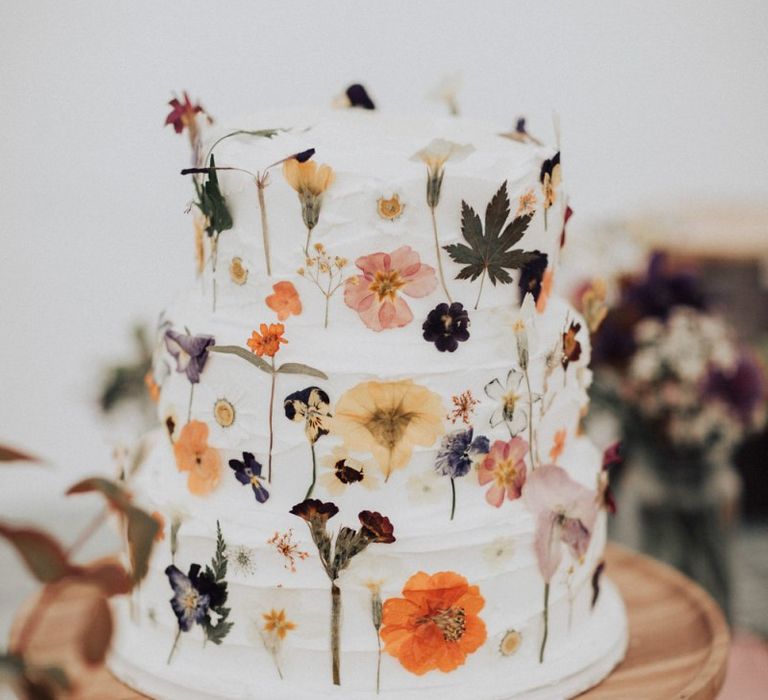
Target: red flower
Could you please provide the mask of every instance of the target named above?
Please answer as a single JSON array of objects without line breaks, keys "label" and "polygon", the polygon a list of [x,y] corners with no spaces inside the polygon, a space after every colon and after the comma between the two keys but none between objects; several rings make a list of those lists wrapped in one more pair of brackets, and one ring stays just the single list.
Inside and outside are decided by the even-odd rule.
[{"label": "red flower", "polygon": [[325,502],[315,499],[307,499],[302,502],[293,506],[289,513],[300,517],[309,523],[316,521],[320,521],[324,523],[329,519],[338,513],[338,507],[334,504],[330,502]]},{"label": "red flower", "polygon": [[168,102],[172,109],[166,118],[165,125],[172,125],[176,133],[182,133],[185,128],[190,128],[194,125],[196,116],[199,112],[205,114],[204,108],[199,104],[193,104],[190,99],[188,93],[184,90],[182,101],[176,96]]},{"label": "red flower", "polygon": [[384,516],[377,512],[373,512],[365,510],[359,513],[359,519],[362,526],[362,532],[367,539],[373,543],[393,543],[396,539],[393,533],[394,529],[392,524],[388,517]]}]

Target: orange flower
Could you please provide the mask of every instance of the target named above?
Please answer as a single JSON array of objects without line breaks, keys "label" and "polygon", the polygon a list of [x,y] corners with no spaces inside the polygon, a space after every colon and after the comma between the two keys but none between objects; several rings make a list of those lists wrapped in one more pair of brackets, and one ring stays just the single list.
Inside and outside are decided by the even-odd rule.
[{"label": "orange flower", "polygon": [[263,627],[265,632],[276,635],[281,640],[285,639],[287,632],[296,629],[296,624],[286,618],[286,614],[284,609],[278,610],[272,608],[269,613],[263,613],[262,616],[265,621]]},{"label": "orange flower", "polygon": [[202,496],[212,491],[218,484],[220,479],[221,463],[218,451],[208,446],[208,427],[204,422],[194,420],[189,422],[182,428],[180,436],[174,445],[174,453],[179,471],[189,472],[188,487],[191,493]]},{"label": "orange flower", "polygon": [[281,281],[273,285],[274,294],[270,295],[266,298],[266,303],[269,308],[276,312],[279,320],[283,321],[292,315],[299,315],[302,311],[302,304],[298,293],[293,284],[289,281]]},{"label": "orange flower", "polygon": [[554,436],[554,442],[549,454],[552,463],[557,463],[557,461],[562,454],[565,446],[567,433],[566,429],[561,429],[556,432]]},{"label": "orange flower", "polygon": [[544,272],[542,279],[540,291],[536,304],[536,309],[538,313],[543,313],[546,309],[548,301],[552,291],[553,283],[553,271],[551,267],[548,267]]},{"label": "orange flower", "polygon": [[157,403],[159,399],[160,395],[160,387],[154,380],[152,371],[150,370],[145,374],[144,378],[144,382],[150,397],[153,402]]},{"label": "orange flower", "polygon": [[485,623],[478,615],[485,603],[477,585],[469,585],[466,578],[454,572],[439,572],[431,576],[421,571],[408,580],[403,589],[403,598],[391,598],[383,603],[381,637],[385,644],[385,651],[398,659],[407,670],[417,675],[436,669],[448,673],[464,663],[468,654],[475,652],[485,641],[487,636]]},{"label": "orange flower", "polygon": [[266,355],[269,357],[274,357],[280,349],[280,345],[289,342],[282,337],[285,330],[283,323],[271,324],[260,323],[260,333],[254,330],[247,342],[248,347],[256,354],[260,357]]},{"label": "orange flower", "polygon": [[165,539],[165,519],[163,515],[158,511],[151,512],[151,517],[155,520],[159,527],[159,528],[154,538],[154,542],[159,542]]}]

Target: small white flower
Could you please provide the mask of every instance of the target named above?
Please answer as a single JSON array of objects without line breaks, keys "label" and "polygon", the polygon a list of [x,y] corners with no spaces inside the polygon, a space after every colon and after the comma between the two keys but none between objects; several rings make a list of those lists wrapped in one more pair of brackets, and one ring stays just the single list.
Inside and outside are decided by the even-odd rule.
[{"label": "small white flower", "polygon": [[[527,406],[529,399],[524,373],[512,368],[508,373],[504,383],[496,377],[483,388],[487,396],[498,403],[490,419],[492,429],[504,423],[513,437],[527,428],[528,422]],[[531,394],[534,403],[541,399],[540,394]]]},{"label": "small white flower", "polygon": [[236,545],[228,549],[227,560],[234,573],[244,576],[252,575],[256,571],[255,556],[255,550],[243,545]]}]

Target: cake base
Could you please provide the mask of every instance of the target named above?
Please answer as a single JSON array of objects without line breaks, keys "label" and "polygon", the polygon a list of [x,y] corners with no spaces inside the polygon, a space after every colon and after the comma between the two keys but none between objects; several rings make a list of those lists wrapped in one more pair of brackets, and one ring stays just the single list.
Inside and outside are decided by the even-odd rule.
[{"label": "cake base", "polygon": [[579,629],[578,637],[574,637],[553,662],[557,664],[559,679],[552,684],[552,667],[550,663],[531,668],[524,678],[515,677],[513,687],[504,687],[506,678],[487,678],[484,684],[461,684],[414,690],[389,690],[383,687],[379,694],[343,689],[306,691],[287,684],[270,684],[269,689],[253,689],[247,693],[228,693],[224,689],[220,695],[197,691],[171,678],[179,672],[168,668],[164,659],[155,659],[151,669],[140,668],[119,652],[120,644],[110,658],[109,664],[112,671],[124,684],[157,700],[243,700],[249,698],[262,700],[312,700],[318,698],[353,698],[357,700],[373,700],[390,697],[400,700],[432,700],[443,699],[447,693],[469,700],[562,700],[576,696],[602,681],[624,657],[628,643],[627,614],[617,587],[607,578],[602,584],[600,597],[590,622]]}]

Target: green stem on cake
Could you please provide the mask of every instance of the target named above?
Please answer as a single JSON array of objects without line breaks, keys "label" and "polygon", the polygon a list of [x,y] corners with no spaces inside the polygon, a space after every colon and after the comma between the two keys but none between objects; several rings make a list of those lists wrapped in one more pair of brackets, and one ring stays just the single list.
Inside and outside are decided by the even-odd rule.
[{"label": "green stem on cake", "polygon": [[547,581],[544,588],[544,608],[543,612],[544,624],[544,630],[539,656],[539,663],[543,663],[544,653],[548,635],[548,609],[550,585]]},{"label": "green stem on cake", "polygon": [[376,679],[376,695],[380,694],[381,663],[382,651],[380,634],[377,629],[377,656]]},{"label": "green stem on cake", "polygon": [[167,660],[167,665],[170,665],[175,652],[179,641],[181,636],[181,627],[177,631],[174,641]]},{"label": "green stem on cake", "polygon": [[269,406],[269,436],[268,459],[268,480],[271,484],[272,478],[272,467],[273,433],[273,413],[276,379],[275,358],[272,355],[271,360],[272,373],[271,371],[271,386]]},{"label": "green stem on cake", "polygon": [[441,285],[449,303],[453,303],[452,298],[448,290],[444,275],[442,261],[436,218],[435,207],[430,207],[431,216],[434,236],[436,254],[439,278]]},{"label": "green stem on cake", "polygon": [[309,247],[311,238],[312,228],[308,226],[307,227],[307,234],[304,251],[306,257],[309,257]]},{"label": "green stem on cake", "polygon": [[311,496],[315,486],[316,482],[316,469],[317,465],[315,448],[314,443],[310,443],[311,452],[312,460],[312,480],[306,494],[305,499],[309,499]]},{"label": "green stem on cake", "polygon": [[335,581],[336,580],[332,580],[331,591],[331,643],[332,665],[332,676],[333,684],[337,686],[341,686],[340,675],[340,631],[341,609],[341,592]]},{"label": "green stem on cake", "polygon": [[528,395],[528,421],[529,443],[529,453],[531,464],[531,471],[535,468],[533,445],[533,398],[528,370],[526,368],[524,372],[524,378],[525,378]]},{"label": "green stem on cake", "polygon": [[217,293],[216,271],[217,267],[218,247],[218,233],[215,233],[211,240],[211,246],[212,250],[211,255],[212,277],[213,310],[214,313],[216,311]]},{"label": "green stem on cake", "polygon": [[264,190],[267,184],[267,175],[259,176],[256,181],[260,214],[264,252],[266,264],[267,275],[271,277],[271,261],[269,239],[268,224],[265,201]]},{"label": "green stem on cake", "polygon": [[450,520],[453,520],[454,518],[456,506],[456,493],[455,480],[452,476],[450,479],[451,487],[451,507]]}]

